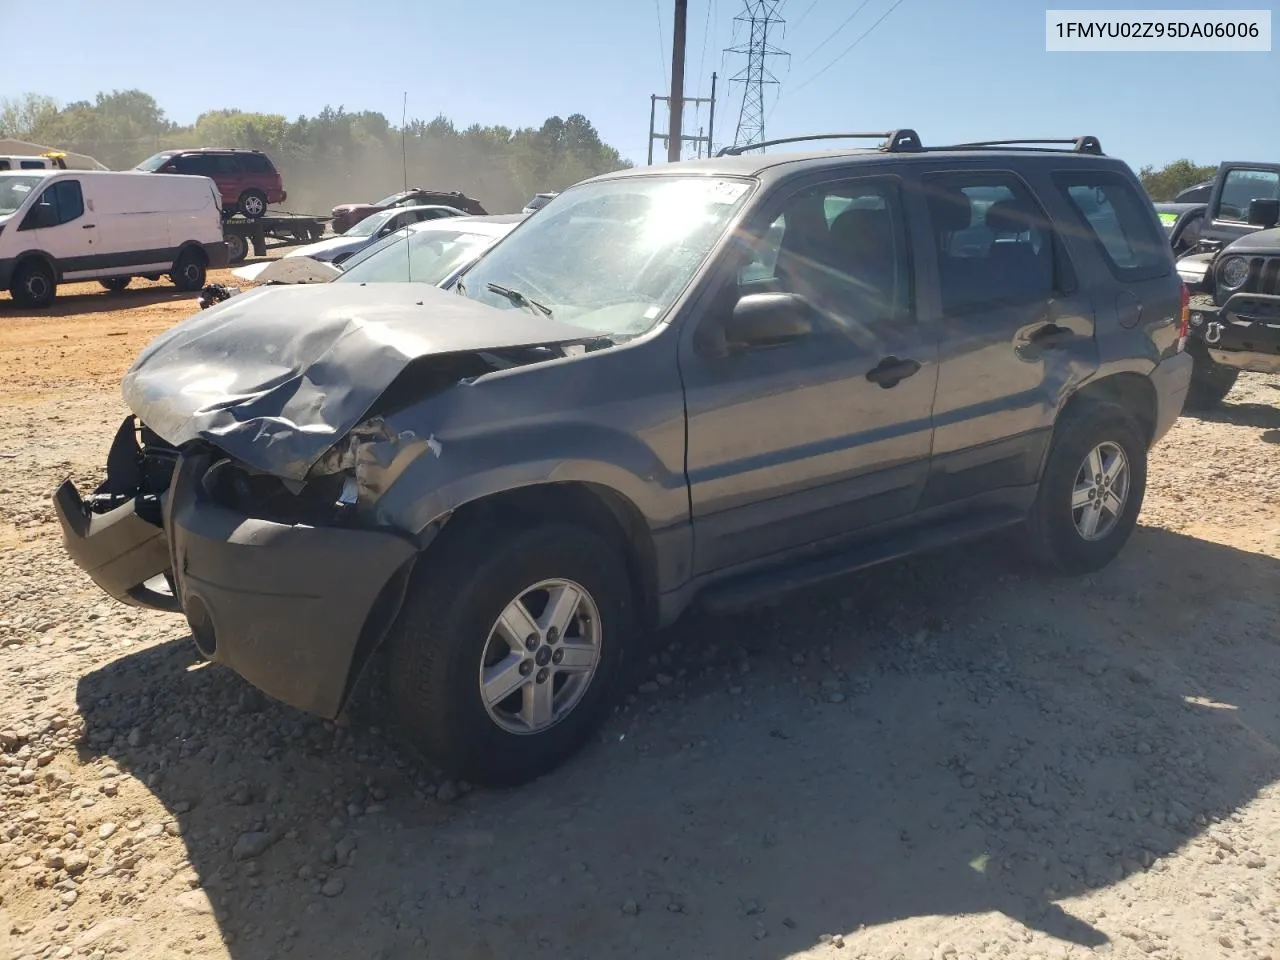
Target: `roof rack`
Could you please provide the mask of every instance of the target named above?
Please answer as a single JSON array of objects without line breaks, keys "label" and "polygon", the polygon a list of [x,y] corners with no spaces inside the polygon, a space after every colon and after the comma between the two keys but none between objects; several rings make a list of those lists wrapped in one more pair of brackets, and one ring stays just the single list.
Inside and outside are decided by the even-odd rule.
[{"label": "roof rack", "polygon": [[781,144],[840,139],[879,139],[885,141],[877,148],[885,152],[901,152],[918,151],[922,149],[919,137],[914,130],[904,129],[885,132],[851,133],[839,133],[799,136],[762,141],[754,143],[728,146],[723,148],[717,153],[718,157],[737,156],[752,150]]},{"label": "roof rack", "polygon": [[1104,155],[1098,138],[1091,136],[1082,136],[1077,138],[1065,139],[1019,139],[979,141],[929,148],[936,151],[974,149],[984,149],[996,147],[1009,147],[1048,152],[1061,152],[1050,147],[1030,145],[1071,145],[1071,152]]}]

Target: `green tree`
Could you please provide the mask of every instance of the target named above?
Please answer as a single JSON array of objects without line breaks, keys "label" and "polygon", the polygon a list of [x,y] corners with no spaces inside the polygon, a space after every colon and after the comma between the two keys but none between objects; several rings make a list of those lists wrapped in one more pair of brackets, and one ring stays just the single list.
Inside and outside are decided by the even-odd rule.
[{"label": "green tree", "polygon": [[1139,175],[1142,183],[1151,199],[1158,202],[1172,201],[1180,191],[1196,184],[1213,178],[1217,168],[1213,166],[1197,166],[1187,159],[1179,159],[1157,170],[1154,166],[1146,166],[1141,169]]}]

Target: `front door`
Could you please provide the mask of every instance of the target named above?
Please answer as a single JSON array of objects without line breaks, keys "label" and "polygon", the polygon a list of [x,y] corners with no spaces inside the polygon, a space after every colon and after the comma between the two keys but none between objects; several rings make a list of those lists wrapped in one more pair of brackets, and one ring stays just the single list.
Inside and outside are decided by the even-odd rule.
[{"label": "front door", "polygon": [[[680,366],[685,385],[688,431],[687,469],[695,537],[695,573],[706,573],[817,544],[913,511],[927,474],[931,432],[930,417],[937,371],[934,340],[916,324],[912,266],[899,181],[889,176],[839,179],[806,185],[775,200],[746,231],[755,238],[752,262],[729,263],[713,303],[681,345]],[[812,332],[788,342],[741,351],[724,342],[724,320],[741,297],[760,290],[801,294],[816,310]]]},{"label": "front door", "polygon": [[920,506],[930,508],[1009,488],[1034,484],[1057,412],[1069,385],[1079,382],[1098,368],[1091,295],[1078,291],[1064,246],[1029,185],[1014,173],[987,169],[926,173],[919,179],[940,294],[938,313],[929,320],[938,333],[940,355],[930,478]]},{"label": "front door", "polygon": [[98,229],[93,217],[86,208],[81,181],[65,178],[47,186],[37,200],[24,216],[19,231],[29,231],[32,239],[23,245],[43,251],[55,260],[62,281],[72,281],[103,275],[102,255],[98,243]]}]

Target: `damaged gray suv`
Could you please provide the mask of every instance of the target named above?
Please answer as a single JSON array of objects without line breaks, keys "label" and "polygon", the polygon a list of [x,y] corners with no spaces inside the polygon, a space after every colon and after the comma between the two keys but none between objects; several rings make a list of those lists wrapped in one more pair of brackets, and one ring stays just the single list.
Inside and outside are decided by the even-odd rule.
[{"label": "damaged gray suv", "polygon": [[183,613],[199,651],[286,704],[330,718],[339,714],[375,650],[386,650],[390,698],[409,736],[448,771],[484,785],[518,784],[556,768],[593,733],[642,637],[696,604],[724,611],[896,557],[1008,529],[1049,569],[1078,574],[1107,565],[1130,536],[1143,503],[1148,451],[1179,416],[1189,382],[1186,296],[1156,213],[1127,165],[1102,154],[1096,140],[964,144],[926,149],[912,130],[895,132],[870,149],[725,157],[606,174],[562,192],[444,290],[416,284],[286,286],[248,291],[179,324],[147,346],[122,381],[130,415],[110,448],[107,480],[87,498],[67,482],[54,495],[71,557],[120,601]]}]

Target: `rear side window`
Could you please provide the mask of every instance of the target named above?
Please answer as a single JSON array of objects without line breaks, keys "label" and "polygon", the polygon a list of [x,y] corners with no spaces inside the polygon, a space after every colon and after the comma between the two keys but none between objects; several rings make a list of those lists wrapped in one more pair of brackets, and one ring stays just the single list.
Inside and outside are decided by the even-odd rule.
[{"label": "rear side window", "polygon": [[1120,280],[1137,281],[1166,276],[1172,269],[1172,257],[1167,237],[1158,228],[1158,222],[1152,215],[1151,202],[1139,194],[1127,179],[1118,174],[1104,171],[1056,173],[1052,178],[1079,217],[1079,229],[1102,251],[1112,273]]},{"label": "rear side window", "polygon": [[20,168],[25,169],[45,169],[47,164],[39,160],[33,160],[27,161],[20,161]]},{"label": "rear side window", "polygon": [[1029,188],[1012,173],[978,172],[927,174],[922,180],[938,265],[944,315],[955,316],[999,304],[1023,303],[1050,299],[1062,284],[1055,278],[1067,272],[1057,264],[1061,258],[1048,220]]},{"label": "rear side window", "polygon": [[257,154],[245,154],[240,156],[240,162],[243,169],[248,173],[263,174],[271,174],[275,172],[274,168],[269,160],[265,155]]}]

